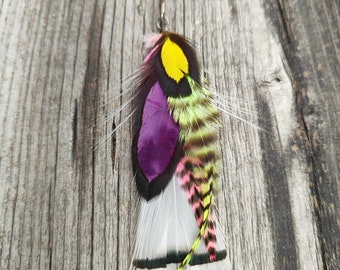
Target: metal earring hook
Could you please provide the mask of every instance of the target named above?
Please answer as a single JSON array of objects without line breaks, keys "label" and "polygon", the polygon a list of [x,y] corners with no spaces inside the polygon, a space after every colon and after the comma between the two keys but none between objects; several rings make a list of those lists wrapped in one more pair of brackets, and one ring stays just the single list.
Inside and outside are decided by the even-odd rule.
[{"label": "metal earring hook", "polygon": [[161,0],[160,3],[160,17],[157,22],[157,27],[160,32],[162,32],[167,31],[168,21],[167,17],[165,15],[165,0]]}]

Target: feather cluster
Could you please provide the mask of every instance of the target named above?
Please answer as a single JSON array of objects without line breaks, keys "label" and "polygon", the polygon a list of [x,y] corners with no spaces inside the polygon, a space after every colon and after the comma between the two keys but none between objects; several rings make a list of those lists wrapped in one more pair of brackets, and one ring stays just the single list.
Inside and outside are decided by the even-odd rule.
[{"label": "feather cluster", "polygon": [[215,212],[216,204],[215,200],[219,178],[218,173],[219,159],[217,141],[217,131],[219,124],[219,113],[212,101],[212,95],[207,89],[202,78],[195,51],[188,40],[183,36],[169,32],[149,36],[146,43],[150,50],[143,63],[135,92],[134,105],[135,111],[134,115],[132,153],[133,166],[137,188],[142,198],[136,240],[133,267],[139,269],[169,268],[169,264],[178,269],[192,266],[201,267],[196,269],[227,269],[225,263],[226,253],[222,239],[219,233]]}]

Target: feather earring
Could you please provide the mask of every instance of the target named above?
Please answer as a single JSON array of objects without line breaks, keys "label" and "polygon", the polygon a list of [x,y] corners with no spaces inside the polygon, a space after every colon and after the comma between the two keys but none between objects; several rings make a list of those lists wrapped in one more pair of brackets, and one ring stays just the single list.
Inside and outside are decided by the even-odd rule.
[{"label": "feather earring", "polygon": [[134,112],[133,119],[132,161],[136,184],[141,197],[134,255],[132,265],[133,269],[225,269],[229,268],[226,258],[226,252],[222,235],[220,234],[216,214],[216,196],[219,178],[218,174],[219,158],[217,142],[219,121],[219,112],[212,100],[212,95],[207,89],[197,59],[196,53],[191,44],[184,36],[163,30],[167,22],[164,15],[164,0],[161,4],[160,34],[148,35],[145,44],[151,48],[143,63],[135,91],[133,103]]}]

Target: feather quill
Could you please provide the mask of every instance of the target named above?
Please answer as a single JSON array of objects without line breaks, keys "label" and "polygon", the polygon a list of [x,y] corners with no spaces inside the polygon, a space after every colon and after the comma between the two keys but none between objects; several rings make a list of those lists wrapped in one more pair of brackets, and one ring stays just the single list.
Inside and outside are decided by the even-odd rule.
[{"label": "feather quill", "polygon": [[135,92],[134,100],[132,158],[137,188],[141,196],[141,201],[132,269],[215,269],[229,269],[223,238],[219,230],[216,214],[216,196],[219,178],[218,174],[219,158],[217,143],[217,132],[219,125],[219,115],[217,107],[212,103],[212,94],[208,91],[202,78],[195,51],[188,40],[183,36],[170,32],[161,33],[147,37],[147,46],[151,49],[143,63]]}]

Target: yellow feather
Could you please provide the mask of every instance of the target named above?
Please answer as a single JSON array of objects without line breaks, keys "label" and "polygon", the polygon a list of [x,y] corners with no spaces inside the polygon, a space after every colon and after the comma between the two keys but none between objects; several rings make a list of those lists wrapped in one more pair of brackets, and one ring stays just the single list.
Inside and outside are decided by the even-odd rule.
[{"label": "yellow feather", "polygon": [[167,38],[164,43],[161,52],[161,57],[162,63],[166,73],[170,78],[174,79],[177,83],[187,74],[189,70],[189,66],[188,61],[184,53],[180,47],[175,43],[170,40],[170,38]]}]

